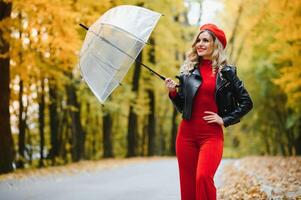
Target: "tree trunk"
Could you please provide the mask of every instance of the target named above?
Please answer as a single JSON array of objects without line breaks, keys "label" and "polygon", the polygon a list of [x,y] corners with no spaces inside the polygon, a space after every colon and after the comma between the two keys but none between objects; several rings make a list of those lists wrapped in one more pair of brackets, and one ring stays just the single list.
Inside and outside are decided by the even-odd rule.
[{"label": "tree trunk", "polygon": [[70,137],[68,133],[69,129],[68,120],[68,114],[67,110],[64,110],[62,104],[60,104],[60,110],[64,111],[63,112],[61,116],[61,120],[60,120],[58,140],[59,142],[58,146],[59,148],[59,153],[58,153],[61,159],[62,158],[64,161],[64,163],[68,163],[67,153],[67,149],[66,148],[67,144],[70,144]]},{"label": "tree trunk", "polygon": [[[164,128],[166,125],[166,120],[168,117],[168,111],[170,107],[166,106],[165,109],[160,117],[157,122],[158,129],[156,131],[158,135],[157,134],[156,141],[155,140],[156,147],[155,154],[158,155],[162,156],[163,155],[168,155],[169,153],[169,149],[167,149],[169,140],[168,142],[166,139],[166,131],[165,133]],[[165,102],[168,103],[170,102]]]},{"label": "tree trunk", "polygon": [[40,142],[40,154],[39,167],[43,167],[44,165],[44,155],[43,150],[44,152],[45,138],[44,128],[45,126],[45,82],[43,76],[41,79],[41,91],[39,97],[39,124]]},{"label": "tree trunk", "polygon": [[296,151],[296,155],[299,156],[301,155],[301,144],[300,146],[301,142],[301,121],[300,123],[301,119],[299,119],[298,123],[297,134],[296,138],[294,142],[294,146]]},{"label": "tree trunk", "polygon": [[49,80],[49,101],[50,99],[49,108],[50,128],[51,148],[49,152],[48,158],[51,159],[52,163],[52,165],[55,165],[56,164],[55,160],[56,158],[59,154],[59,143],[58,139],[59,135],[58,134],[59,129],[58,108],[57,101],[58,103],[57,91],[57,87],[55,83],[55,78],[54,80],[53,78]]},{"label": "tree trunk", "polygon": [[282,156],[287,156],[287,154],[285,150],[285,145],[281,137],[282,131],[280,130],[276,130],[276,144],[278,144],[277,147],[277,153],[281,153]]},{"label": "tree trunk", "polygon": [[98,148],[96,147],[97,143],[96,144],[97,138],[97,134],[99,131],[100,123],[100,119],[98,115],[95,116],[95,122],[96,120],[95,124],[96,128],[94,128],[92,132],[93,136],[92,143],[92,158],[95,158],[95,156],[97,152]]},{"label": "tree trunk", "polygon": [[[134,111],[134,106],[132,102],[130,105],[129,113],[128,126],[127,143],[128,141],[127,152],[127,157],[132,157],[137,155],[136,149],[137,145],[137,139],[138,135],[137,126],[137,115]],[[136,94],[137,95],[139,88],[139,83],[141,67],[136,61],[134,72],[132,84],[133,84],[132,88],[132,92]],[[142,62],[142,51],[138,56],[136,60],[140,62]]]},{"label": "tree trunk", "polygon": [[106,158],[113,157],[112,139],[112,118],[110,114],[108,113],[104,113],[103,120],[103,153],[103,157]]},{"label": "tree trunk", "polygon": [[294,132],[293,128],[289,128],[287,131],[287,140],[288,140],[287,144],[288,154],[289,156],[293,156],[293,155],[294,151],[293,153],[294,139],[294,134],[293,130]]},{"label": "tree trunk", "polygon": [[147,138],[148,140],[147,135],[147,119],[143,120],[142,136],[141,139],[142,139],[141,146],[140,154],[138,155],[142,156],[146,156],[147,154],[147,148],[146,150],[147,144]]},{"label": "tree trunk", "polygon": [[[81,123],[80,118],[80,105],[78,102],[76,93],[76,89],[74,83],[70,83],[67,87],[67,99],[69,110],[71,117],[72,146],[72,161],[76,162],[80,160],[83,156],[84,154],[84,134]],[[69,77],[72,78],[72,75],[69,74]]]},{"label": "tree trunk", "polygon": [[155,155],[155,140],[156,126],[155,109],[155,99],[154,92],[152,89],[148,89],[147,92],[150,100],[149,104],[150,108],[150,113],[148,116],[148,126],[147,130],[148,134],[148,156],[152,156]]},{"label": "tree trunk", "polygon": [[261,131],[266,133],[264,134],[262,134],[264,144],[265,144],[266,153],[269,155],[271,155],[271,152],[270,147],[268,134],[270,129],[269,128],[269,127],[262,130],[264,131]]},{"label": "tree trunk", "polygon": [[177,131],[177,124],[176,119],[177,115],[177,111],[175,107],[173,107],[172,122],[171,136],[170,151],[171,155],[176,155],[176,146],[175,146]]},{"label": "tree trunk", "polygon": [[[149,102],[150,113],[148,117],[148,126],[147,130],[148,134],[148,156],[151,156],[155,154],[155,133],[156,129],[155,110],[155,98],[154,91],[151,89],[147,89],[146,91],[148,95],[150,101]],[[149,51],[149,61],[154,64],[156,63],[155,54],[155,41],[153,37],[151,37],[150,40],[151,49]]]},{"label": "tree trunk", "polygon": [[[83,126],[84,131],[86,134],[87,135],[93,134],[93,120],[92,116],[90,115],[91,111],[90,108],[90,104],[88,101],[86,104],[86,108],[85,113],[87,113],[85,120],[84,127]],[[92,144],[90,144],[90,141],[93,142],[93,138],[91,141],[91,135],[88,139],[87,137],[88,143],[87,147],[86,145],[85,148],[85,152],[84,159],[88,159],[87,160],[91,159],[93,154],[92,153]],[[91,129],[92,131],[90,131]]]},{"label": "tree trunk", "polygon": [[[12,165],[14,157],[13,142],[12,133],[11,135],[10,118],[9,108],[10,90],[9,86],[10,80],[10,56],[0,56],[0,139],[0,174],[9,172],[13,171],[13,165]],[[13,3],[0,0],[0,22],[10,17],[12,4]],[[9,53],[9,43],[4,37],[3,29],[0,29],[0,54],[4,55]]]},{"label": "tree trunk", "polygon": [[239,21],[240,23],[241,16],[243,12],[243,3],[241,3],[238,11],[238,16],[237,16],[234,24],[234,28],[233,28],[231,36],[228,43],[229,55],[230,61],[232,61],[232,63],[234,59],[234,55],[235,41],[236,35],[239,25]]},{"label": "tree trunk", "polygon": [[17,168],[24,168],[25,156],[25,138],[26,120],[26,112],[24,111],[24,107],[22,99],[23,95],[23,82],[24,81],[20,80],[19,85],[20,89],[19,94],[19,126],[18,145],[18,151],[19,155],[17,163]]},{"label": "tree trunk", "polygon": [[26,148],[25,149],[29,159],[28,160],[29,165],[32,166],[33,156],[33,151],[32,138],[31,133],[29,129],[27,123],[26,125],[27,137],[25,138],[26,142],[24,143],[28,144],[28,147]]},{"label": "tree trunk", "polygon": [[[24,110],[23,99],[23,82],[22,77],[20,77],[19,88],[19,124],[18,147],[18,159],[16,165],[17,168],[24,168],[25,156],[25,134],[26,122],[26,118]],[[20,11],[18,11],[19,27],[19,36],[21,39],[22,40],[23,29],[22,22],[22,12]],[[19,58],[19,63],[23,63],[23,56],[22,49],[21,49],[18,54]]]}]

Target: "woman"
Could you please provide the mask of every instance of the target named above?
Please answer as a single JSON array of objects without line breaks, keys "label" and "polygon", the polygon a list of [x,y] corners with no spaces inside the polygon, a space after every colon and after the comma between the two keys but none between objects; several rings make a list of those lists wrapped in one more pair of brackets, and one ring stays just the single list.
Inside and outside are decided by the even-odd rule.
[{"label": "woman", "polygon": [[200,32],[197,37],[192,46],[192,51],[188,53],[188,57],[182,67],[180,76],[176,76],[181,81],[177,90],[176,82],[167,77],[165,83],[169,91],[169,96],[178,111],[182,113],[182,120],[178,128],[178,132],[176,142],[176,153],[179,167],[181,194],[181,200],[212,200],[216,199],[216,190],[213,179],[222,157],[223,149],[223,128],[241,121],[239,119],[252,109],[253,105],[252,101],[242,82],[237,76],[235,67],[228,65],[224,52],[227,42],[224,32],[213,24],[206,24],[200,27]]}]

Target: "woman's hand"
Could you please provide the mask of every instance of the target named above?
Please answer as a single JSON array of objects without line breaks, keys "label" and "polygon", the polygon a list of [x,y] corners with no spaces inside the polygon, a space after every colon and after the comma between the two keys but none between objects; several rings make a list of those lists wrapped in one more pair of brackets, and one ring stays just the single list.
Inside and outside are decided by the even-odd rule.
[{"label": "woman's hand", "polygon": [[222,126],[224,125],[224,123],[221,117],[217,114],[213,112],[209,111],[208,111],[203,112],[210,115],[208,115],[203,117],[203,119],[207,121],[207,123],[216,123]]},{"label": "woman's hand", "polygon": [[177,83],[171,79],[170,78],[166,78],[165,80],[165,84],[167,88],[169,91],[170,92],[175,92],[176,91],[176,87]]}]

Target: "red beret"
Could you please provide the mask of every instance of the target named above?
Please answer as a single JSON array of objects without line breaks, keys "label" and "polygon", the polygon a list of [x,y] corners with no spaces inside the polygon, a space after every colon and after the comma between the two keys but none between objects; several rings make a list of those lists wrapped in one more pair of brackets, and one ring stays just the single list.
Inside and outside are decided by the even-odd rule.
[{"label": "red beret", "polygon": [[210,23],[206,24],[205,24],[200,27],[200,31],[207,30],[211,31],[216,36],[223,46],[225,48],[227,44],[227,42],[225,34],[223,30],[219,29],[216,25],[212,24],[208,24]]}]

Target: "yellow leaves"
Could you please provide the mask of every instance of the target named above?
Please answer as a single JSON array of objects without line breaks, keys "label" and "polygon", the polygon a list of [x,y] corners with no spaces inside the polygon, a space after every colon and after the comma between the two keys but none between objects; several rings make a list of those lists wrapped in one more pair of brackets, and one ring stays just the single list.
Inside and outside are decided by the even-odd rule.
[{"label": "yellow leaves", "polygon": [[[297,50],[300,49],[301,29],[301,14],[297,12],[298,8],[294,6],[290,5],[292,6],[287,6],[283,8],[287,8],[287,12],[285,12],[277,17],[277,21],[278,31],[275,35],[275,38],[278,39],[277,43],[271,46],[275,47],[273,48],[289,47],[289,48],[293,47],[292,51],[288,51],[293,53],[293,50]],[[280,6],[278,10],[282,10]],[[299,6],[300,8],[300,4],[299,2]],[[299,53],[298,51],[295,53]]]},{"label": "yellow leaves", "polygon": [[296,65],[298,66],[293,66],[283,67],[280,71],[280,76],[279,78],[274,80],[274,83],[284,90],[288,98],[288,102],[287,103],[288,107],[290,107],[294,110],[296,110],[300,113],[301,105],[300,106],[301,98],[301,69],[300,65]]},{"label": "yellow leaves", "polygon": [[288,98],[287,105],[298,112],[301,111],[300,101],[301,91],[301,59],[300,55],[301,47],[301,31],[300,22],[301,18],[300,9],[301,5],[300,1],[289,1],[285,4],[279,5],[275,4],[274,8],[282,11],[284,10],[283,14],[277,17],[278,21],[277,22],[278,30],[274,36],[277,42],[275,44],[271,44],[270,47],[271,51],[278,51],[277,55],[275,58],[276,63],[280,64],[280,74],[279,78],[275,79],[274,83],[278,85],[284,91]]},{"label": "yellow leaves", "polygon": [[[245,46],[242,53],[244,55],[239,62],[250,66],[254,65],[253,62],[258,62],[257,67],[264,65],[273,65],[279,74],[278,78],[272,81],[273,83],[279,86],[284,92],[288,98],[288,106],[294,109],[299,106],[301,89],[300,77],[301,59],[300,53],[301,51],[301,2],[296,0],[290,1],[280,0],[282,1],[268,0],[263,2],[245,1],[241,1],[243,10],[235,40],[239,43],[245,40]],[[235,6],[233,1],[226,1],[225,4],[228,26],[232,26],[236,18],[229,18],[229,12],[236,17],[239,6]],[[257,61],[254,57],[259,58]]]},{"label": "yellow leaves", "polygon": [[[22,36],[16,37],[10,42],[11,46],[11,57],[16,62],[19,69],[13,72],[25,74],[21,71],[27,71],[29,62],[33,66],[39,69],[38,62],[34,63],[38,58],[41,62],[46,62],[49,64],[58,60],[63,64],[59,68],[66,68],[75,64],[77,60],[76,51],[79,49],[80,43],[79,37],[74,26],[76,13],[72,11],[67,1],[63,2],[55,0],[48,1],[42,0],[31,0],[30,3],[16,0],[13,5],[14,19],[14,26],[10,28],[17,34]],[[29,72],[33,75],[36,70],[33,70]],[[44,68],[44,72],[50,71]]]}]

